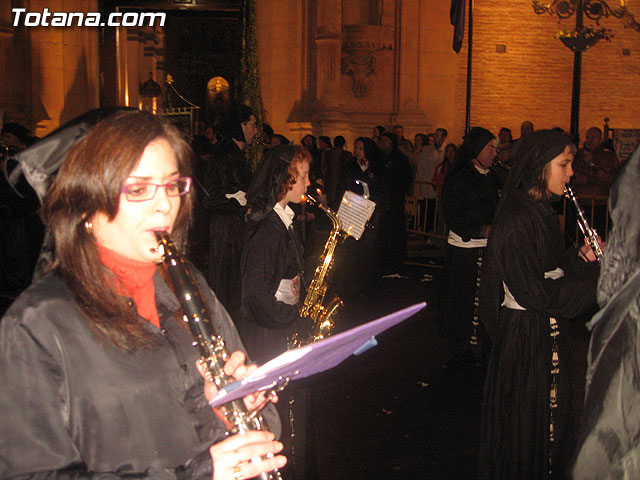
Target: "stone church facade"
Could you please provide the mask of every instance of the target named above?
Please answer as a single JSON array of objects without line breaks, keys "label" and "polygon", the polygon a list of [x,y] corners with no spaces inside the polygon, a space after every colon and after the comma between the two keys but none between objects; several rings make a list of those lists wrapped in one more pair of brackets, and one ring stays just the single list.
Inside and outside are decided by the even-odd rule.
[{"label": "stone church facade", "polygon": [[[560,30],[573,28],[571,17],[559,24],[556,17],[534,14],[530,0],[484,0],[474,2],[471,86],[467,113],[467,36],[458,55],[453,50],[448,0],[256,0],[256,12],[259,69],[264,119],[278,132],[297,142],[307,133],[318,135],[343,135],[350,141],[361,135],[369,135],[374,125],[403,124],[406,137],[444,127],[450,131],[449,140],[460,142],[468,119],[470,126],[481,125],[497,133],[500,127],[510,127],[517,139],[521,122],[530,119],[537,129],[557,126],[569,130],[574,54],[553,36]],[[141,85],[151,80],[166,90],[166,75],[179,68],[182,73],[174,75],[176,88],[195,94],[184,95],[200,107],[202,121],[207,108],[214,109],[223,84],[239,81],[225,40],[240,24],[234,24],[233,9],[241,2],[224,0],[181,0],[138,2],[83,0],[9,0],[0,5],[0,106],[5,122],[18,120],[40,137],[88,109],[104,105],[125,105],[150,109],[160,109],[162,98],[142,94]],[[622,21],[611,17],[600,22],[614,34],[610,42],[602,41],[583,53],[580,112],[581,138],[589,126],[602,126],[606,116],[612,128],[640,128],[640,32],[625,27]],[[210,28],[205,22],[192,40],[185,37],[182,23],[172,30],[160,27],[111,28],[83,27],[14,27],[12,9],[97,12],[104,4],[178,12],[197,11],[199,15],[182,20],[196,33],[198,20],[218,11]],[[220,28],[213,49],[187,55],[180,51],[203,42],[202,33]]]}]

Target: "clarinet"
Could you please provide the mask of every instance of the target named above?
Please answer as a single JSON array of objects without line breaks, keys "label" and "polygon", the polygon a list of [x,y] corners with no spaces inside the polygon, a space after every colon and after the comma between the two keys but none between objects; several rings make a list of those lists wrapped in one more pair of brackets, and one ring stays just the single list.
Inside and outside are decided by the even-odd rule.
[{"label": "clarinet", "polygon": [[598,240],[598,235],[595,229],[591,228],[587,221],[583,211],[580,206],[571,187],[567,185],[565,187],[565,195],[573,204],[577,213],[577,222],[581,231],[595,255],[598,262],[601,263],[603,253]]},{"label": "clarinet", "polygon": [[[207,311],[197,286],[186,263],[179,253],[168,232],[154,231],[159,244],[158,248],[163,254],[162,262],[170,278],[175,293],[181,305],[183,312],[183,320],[188,324],[194,340],[193,345],[198,347],[206,378],[215,383],[219,390],[234,380],[223,372],[223,368],[229,355],[222,337],[214,331]],[[252,430],[259,430],[268,431],[268,427],[265,421],[258,411],[248,412],[242,399],[237,399],[226,404],[215,411],[232,434],[241,433]],[[282,480],[281,474],[277,468],[270,472],[263,472],[257,477],[261,480]]]}]

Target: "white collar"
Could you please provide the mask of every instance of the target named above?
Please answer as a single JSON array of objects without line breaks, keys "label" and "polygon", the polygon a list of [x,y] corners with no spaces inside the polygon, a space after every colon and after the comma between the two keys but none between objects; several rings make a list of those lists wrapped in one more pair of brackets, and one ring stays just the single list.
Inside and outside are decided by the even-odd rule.
[{"label": "white collar", "polygon": [[474,163],[473,164],[474,168],[481,174],[484,175],[488,174],[490,170],[489,169],[485,169],[480,166],[479,166]]},{"label": "white collar", "polygon": [[277,202],[273,208],[284,224],[288,229],[293,223],[293,221],[295,214],[291,208],[287,204],[284,208]]}]

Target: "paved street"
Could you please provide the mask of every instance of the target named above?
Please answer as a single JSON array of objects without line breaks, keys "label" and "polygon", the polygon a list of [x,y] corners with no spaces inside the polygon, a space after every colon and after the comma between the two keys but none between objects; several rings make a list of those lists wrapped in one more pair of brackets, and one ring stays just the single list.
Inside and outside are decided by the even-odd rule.
[{"label": "paved street", "polygon": [[[435,251],[424,246],[424,242],[414,239],[410,244],[409,261],[424,266],[407,264],[405,273],[409,278],[383,279],[378,290],[346,307],[343,317],[344,329],[418,302],[427,301],[426,309],[401,324],[378,336],[378,346],[357,357],[351,357],[338,367],[315,378],[313,384],[318,468],[320,480],[387,478],[400,479],[411,478],[447,480],[474,478],[480,423],[480,410],[484,372],[482,368],[445,368],[450,355],[447,343],[437,334],[438,293],[442,270],[440,264],[442,259],[430,257]],[[586,347],[586,330],[577,323],[575,331],[571,332],[574,354],[573,364],[575,408],[580,409]]]}]

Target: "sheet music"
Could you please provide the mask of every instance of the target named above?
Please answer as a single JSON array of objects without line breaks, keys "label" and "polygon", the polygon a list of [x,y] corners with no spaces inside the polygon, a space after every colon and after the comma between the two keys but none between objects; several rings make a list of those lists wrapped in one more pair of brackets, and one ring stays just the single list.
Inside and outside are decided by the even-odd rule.
[{"label": "sheet music", "polygon": [[291,381],[308,377],[332,368],[339,364],[352,355],[359,355],[364,351],[376,345],[376,336],[412,316],[424,308],[427,304],[422,302],[358,326],[296,349],[288,350],[265,364],[241,380],[225,385],[209,403],[214,408],[253,392],[269,390],[285,384]]},{"label": "sheet music", "polygon": [[366,225],[375,210],[376,203],[362,196],[350,191],[346,191],[338,209],[337,215],[341,222],[342,230],[357,240],[359,240],[363,233]]}]

